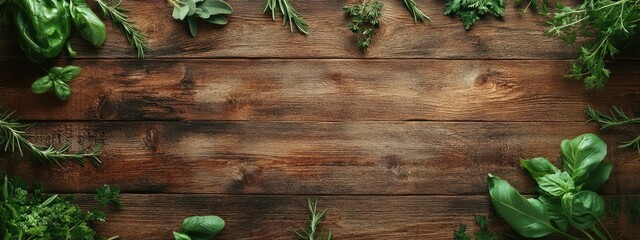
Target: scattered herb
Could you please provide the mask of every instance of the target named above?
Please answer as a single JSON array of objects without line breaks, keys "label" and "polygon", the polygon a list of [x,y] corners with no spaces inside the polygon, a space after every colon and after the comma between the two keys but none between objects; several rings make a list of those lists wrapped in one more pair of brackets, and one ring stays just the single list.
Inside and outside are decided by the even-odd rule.
[{"label": "scattered herb", "polygon": [[308,199],[308,207],[310,212],[309,221],[309,225],[306,229],[301,227],[300,231],[294,231],[300,240],[332,240],[333,238],[331,230],[326,236],[320,231],[319,226],[324,219],[327,209],[320,212],[317,211],[317,200]]},{"label": "scattered herb", "polygon": [[289,23],[292,33],[294,24],[299,33],[305,34],[309,34],[309,27],[305,20],[304,20],[299,12],[295,10],[291,4],[286,0],[266,0],[265,5],[263,9],[263,13],[271,13],[272,20],[276,20],[276,8],[280,7],[280,10],[283,15],[283,27],[286,26],[287,22]]},{"label": "scattered herb", "polygon": [[56,149],[52,146],[43,146],[32,143],[27,139],[29,136],[26,132],[34,125],[30,124],[22,124],[11,118],[13,113],[14,112],[7,112],[0,114],[0,147],[3,152],[14,152],[17,150],[22,157],[23,153],[23,149],[31,153],[32,157],[37,163],[46,164],[54,164],[59,165],[63,162],[68,162],[72,161],[82,165],[84,164],[84,159],[90,159],[92,163],[98,166],[102,163],[99,158],[100,152],[99,153],[100,148],[99,144],[93,151],[89,152],[81,151],[75,154],[67,153],[69,149],[69,145],[64,144],[61,148]]},{"label": "scattered herb", "polygon": [[225,223],[223,219],[217,216],[193,216],[187,218],[183,221],[182,228],[182,232],[173,232],[175,240],[207,240],[212,238],[224,229]]},{"label": "scattered herb", "polygon": [[[92,239],[101,239],[96,236],[96,232],[91,227],[91,223],[95,221],[105,221],[104,213],[98,210],[84,211],[72,203],[73,196],[47,195],[42,193],[42,186],[34,188],[32,196],[27,192],[28,184],[25,184],[17,178],[10,179],[5,175],[1,185],[0,218],[0,228],[2,232],[3,239],[10,240],[29,239],[52,240],[67,239],[71,240]],[[112,237],[111,239],[115,239],[118,237]]]},{"label": "scattered herb", "polygon": [[418,8],[415,2],[415,0],[404,0],[405,5],[410,13],[413,15],[414,19],[414,20],[416,23],[419,19],[420,20],[424,22],[432,22],[430,18]]},{"label": "scattered herb", "polygon": [[527,5],[520,11],[524,14],[530,9],[532,9],[537,13],[541,15],[548,15],[549,13],[548,8],[549,4],[549,0],[519,0],[515,0],[516,5],[521,6],[522,6],[525,1],[527,2]]},{"label": "scattered herb", "polygon": [[197,19],[199,18],[207,22],[218,25],[226,25],[228,22],[226,16],[232,13],[233,9],[228,3],[222,0],[168,0],[174,7],[172,15],[174,19],[188,23],[190,32],[194,38],[197,34]]},{"label": "scattered herb", "polygon": [[112,186],[105,184],[101,188],[97,189],[96,201],[98,201],[100,207],[110,206],[118,208],[122,208],[122,204],[121,201],[119,197],[120,191],[118,187]]},{"label": "scattered herb", "polygon": [[[474,220],[475,224],[479,227],[479,231],[474,232],[474,236],[476,240],[500,240],[505,238],[499,233],[489,231],[489,219],[485,216],[475,215]],[[458,229],[454,231],[454,240],[471,240],[471,236],[469,236],[466,232],[467,225],[463,224],[459,224]]]},{"label": "scattered herb", "polygon": [[460,16],[463,22],[465,30],[469,30],[476,21],[480,19],[480,17],[488,13],[494,16],[499,18],[504,15],[505,4],[504,0],[448,0],[446,4],[445,3],[444,15],[449,15],[456,14]]},{"label": "scattered herb", "polygon": [[359,39],[357,45],[360,49],[367,50],[372,43],[374,34],[380,25],[379,17],[381,16],[381,12],[383,5],[382,1],[374,0],[361,0],[359,4],[344,7],[343,10],[352,19],[349,24],[348,27],[353,33],[359,36]]},{"label": "scattered herb", "polygon": [[[541,195],[537,198],[526,199],[521,195],[507,182],[496,176],[489,174],[488,181],[490,197],[494,207],[500,216],[517,232],[524,237],[537,238],[556,233],[569,239],[579,239],[568,231],[570,226],[578,230],[591,239],[593,234],[600,239],[613,239],[601,222],[605,215],[605,203],[603,198],[595,192],[606,182],[612,169],[612,164],[603,162],[607,152],[606,144],[594,134],[584,134],[571,140],[562,140],[561,151],[564,172],[560,170],[543,157],[520,161],[521,165],[531,174],[538,184],[538,189]],[[604,233],[599,229],[599,224]]]},{"label": "scattered herb", "polygon": [[70,97],[71,93],[71,89],[68,84],[73,80],[79,75],[81,70],[80,67],[72,66],[68,66],[63,68],[59,67],[54,67],[50,69],[48,74],[40,78],[33,83],[31,88],[33,93],[37,94],[41,94],[49,92],[54,91],[57,97],[62,100],[66,100]]},{"label": "scattered herb", "polygon": [[114,26],[118,26],[125,35],[127,39],[131,44],[133,48],[137,49],[137,54],[138,58],[144,58],[145,51],[151,50],[146,44],[148,37],[141,30],[134,26],[135,22],[131,21],[126,13],[130,11],[121,7],[122,0],[117,1],[115,4],[109,4],[102,0],[96,0],[104,15],[109,18]]},{"label": "scattered herb", "polygon": [[586,89],[602,89],[609,78],[610,72],[606,67],[604,60],[607,56],[613,57],[618,53],[620,48],[636,43],[640,24],[637,24],[640,19],[640,5],[637,0],[610,0],[586,1],[576,7],[567,6],[560,3],[556,4],[558,10],[548,22],[552,26],[546,33],[552,36],[556,36],[568,43],[574,45],[578,36],[584,36],[591,40],[579,47],[579,56],[576,61],[572,63],[569,73],[569,77],[584,81]]},{"label": "scattered herb", "polygon": [[[601,124],[601,129],[603,130],[611,128],[621,127],[625,127],[633,125],[640,125],[640,117],[631,117],[625,114],[621,108],[614,106],[610,107],[610,115],[601,112],[589,106],[586,111],[587,117],[587,122],[595,122]],[[640,135],[634,139],[620,142],[619,148],[635,147],[640,153]]]}]

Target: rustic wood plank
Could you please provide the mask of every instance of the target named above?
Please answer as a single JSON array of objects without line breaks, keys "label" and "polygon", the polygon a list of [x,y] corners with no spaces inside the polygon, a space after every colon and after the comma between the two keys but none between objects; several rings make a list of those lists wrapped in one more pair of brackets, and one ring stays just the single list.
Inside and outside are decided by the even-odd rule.
[{"label": "rustic wood plank", "polygon": [[629,110],[637,110],[640,100],[637,62],[620,62],[613,66],[612,78],[604,91],[585,91],[582,82],[564,78],[570,62],[562,61],[398,60],[193,60],[178,62],[169,60],[141,61],[86,60],[72,62],[84,69],[82,75],[72,83],[73,95],[67,103],[61,103],[51,94],[38,96],[30,92],[31,79],[37,79],[42,73],[23,61],[5,61],[0,64],[0,101],[6,108],[19,110],[17,115],[23,119],[38,120],[170,120],[174,119],[193,120],[326,121],[379,120],[495,121],[584,121],[584,110],[589,104],[604,110],[614,104]]},{"label": "rustic wood plank", "polygon": [[[597,132],[596,124],[578,123],[518,123],[364,122],[342,123],[268,122],[104,122],[65,122],[39,124],[33,131],[38,142],[71,143],[76,146],[90,146],[95,143],[104,144],[104,164],[101,168],[68,166],[64,168],[50,168],[33,166],[29,161],[11,160],[0,160],[0,169],[22,176],[32,182],[43,182],[48,189],[59,192],[90,192],[104,182],[119,185],[126,192],[173,193],[307,194],[440,194],[451,195],[484,194],[486,190],[486,177],[489,172],[508,180],[525,193],[533,193],[533,183],[527,173],[519,167],[519,159],[543,156],[559,164],[559,146],[562,139],[571,138],[587,132]],[[614,142],[622,139],[623,134],[612,132],[603,135],[609,146],[607,160],[615,165],[612,175],[603,192],[609,194],[630,194],[640,192],[640,185],[628,183],[637,182],[640,155],[634,150],[618,150]]]},{"label": "rustic wood plank", "polygon": [[[356,58],[364,57],[375,58],[511,59],[568,59],[576,56],[575,49],[558,39],[544,36],[543,32],[548,28],[543,17],[533,14],[521,14],[511,1],[507,3],[506,16],[501,20],[486,16],[475,25],[471,31],[465,31],[459,18],[443,16],[445,0],[422,0],[417,3],[433,20],[435,24],[415,24],[412,17],[405,8],[402,1],[385,1],[381,28],[375,38],[373,45],[365,55],[355,47],[356,38],[346,28],[348,21],[341,9],[349,1],[343,0],[329,0],[297,1],[293,4],[304,16],[311,27],[311,35],[307,36],[289,32],[288,27],[282,29],[280,16],[275,23],[266,15],[261,12],[264,0],[229,0],[235,11],[226,27],[209,26],[200,23],[198,36],[194,39],[189,35],[187,26],[172,19],[170,6],[163,0],[148,1],[124,1],[123,6],[131,10],[131,15],[141,29],[151,37],[149,44],[154,50],[148,53],[149,58]],[[96,49],[76,37],[73,42],[79,58],[131,58],[135,57],[123,35],[109,24],[108,40],[101,49]],[[0,38],[0,57],[22,57],[14,37]]]},{"label": "rustic wood plank", "polygon": [[[224,218],[227,226],[215,239],[266,239],[283,240],[296,239],[292,232],[295,228],[305,226],[308,214],[306,204],[307,196],[282,196],[194,195],[148,195],[126,194],[123,198],[124,208],[118,211],[107,211],[107,223],[97,223],[98,233],[108,236],[119,235],[121,240],[136,239],[170,239],[172,230],[178,230],[184,218],[193,215],[204,215],[215,214]],[[474,215],[490,215],[491,207],[488,196],[331,196],[317,198],[321,209],[328,209],[322,229],[331,229],[337,239],[452,239],[452,233],[460,223],[468,224],[470,234],[475,228],[472,220]],[[618,238],[625,233],[629,236],[637,236],[639,229],[629,226],[623,222],[609,220],[605,222],[612,234]],[[489,227],[494,230],[505,231],[516,236],[502,220],[498,219]],[[91,195],[81,195],[78,199],[84,206],[91,206]]]}]

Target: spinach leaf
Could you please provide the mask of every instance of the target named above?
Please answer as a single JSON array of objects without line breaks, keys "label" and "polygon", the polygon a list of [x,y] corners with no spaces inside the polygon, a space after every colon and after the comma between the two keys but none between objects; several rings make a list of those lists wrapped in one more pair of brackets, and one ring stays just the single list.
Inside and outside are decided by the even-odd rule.
[{"label": "spinach leaf", "polygon": [[35,81],[32,85],[32,92],[36,94],[42,94],[53,90],[58,98],[62,100],[66,100],[70,97],[71,93],[71,89],[68,83],[75,79],[79,75],[81,71],[80,67],[74,66],[68,66],[64,68],[56,67],[51,68],[48,75],[42,77]]},{"label": "spinach leaf", "polygon": [[604,142],[594,134],[583,134],[571,140],[563,140],[561,144],[561,151],[563,162],[565,172],[566,171],[570,174],[574,181],[576,186],[582,185],[587,179],[590,173],[598,167],[605,157],[607,153],[607,148]]},{"label": "spinach leaf", "polygon": [[515,190],[510,184],[496,176],[489,174],[488,181],[489,191],[493,205],[502,218],[517,232],[524,237],[536,238],[545,236],[555,232],[562,232],[551,225],[545,204],[541,201],[537,199],[526,199]]}]

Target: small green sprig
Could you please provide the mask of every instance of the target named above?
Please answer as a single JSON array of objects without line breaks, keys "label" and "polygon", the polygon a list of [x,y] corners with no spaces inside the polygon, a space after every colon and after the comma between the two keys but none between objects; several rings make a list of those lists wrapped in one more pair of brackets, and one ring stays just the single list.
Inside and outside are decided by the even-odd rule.
[{"label": "small green sprig", "polygon": [[325,216],[327,209],[320,212],[317,211],[317,200],[308,199],[308,207],[310,212],[309,221],[309,225],[306,229],[301,227],[300,231],[294,231],[300,240],[332,240],[333,238],[332,232],[330,230],[328,235],[323,235],[319,229],[319,225],[323,220]]},{"label": "small green sprig", "polygon": [[32,143],[27,139],[29,136],[26,132],[34,125],[30,124],[22,124],[11,118],[13,112],[7,112],[0,114],[0,147],[3,152],[19,152],[22,157],[24,150],[30,152],[35,162],[42,164],[54,164],[59,166],[64,162],[75,162],[81,165],[84,165],[84,159],[89,159],[94,165],[98,166],[103,162],[99,159],[100,153],[100,145],[96,146],[93,151],[87,152],[83,150],[77,153],[73,154],[68,153],[69,147],[68,143],[57,149],[50,145],[48,146],[43,146]]},{"label": "small green sprig", "polygon": [[528,4],[521,9],[521,13],[526,13],[531,9],[537,13],[538,14],[545,16],[549,14],[548,8],[549,4],[549,0],[515,0],[516,5],[518,6],[522,6],[525,2]]},{"label": "small green sprig", "polygon": [[[475,224],[479,227],[479,231],[474,231],[474,236],[476,240],[499,240],[504,239],[503,234],[498,233],[489,231],[489,225],[490,221],[486,216],[476,215],[474,219]],[[471,240],[471,236],[466,233],[467,226],[464,224],[459,224],[458,229],[454,231],[454,240]]]},{"label": "small green sprig", "polygon": [[474,24],[478,20],[487,13],[499,18],[504,15],[505,4],[505,0],[448,0],[446,4],[445,3],[444,15],[451,15],[456,14],[460,16],[464,26],[465,30],[469,30]]},{"label": "small green sprig", "polygon": [[[595,122],[600,124],[602,130],[617,127],[622,127],[640,124],[640,117],[631,117],[624,113],[622,109],[616,106],[612,106],[610,109],[610,116],[593,108],[589,106],[586,111],[587,117],[587,122]],[[640,153],[640,135],[634,139],[620,142],[619,148],[635,147]]]},{"label": "small green sprig", "polygon": [[309,34],[309,26],[298,11],[294,9],[292,5],[286,0],[266,0],[265,5],[262,12],[266,14],[270,13],[272,20],[276,21],[276,10],[279,6],[280,11],[283,15],[283,27],[286,26],[287,22],[289,23],[291,32],[293,32],[294,24],[298,32],[305,35]]},{"label": "small green sprig", "polygon": [[96,0],[104,15],[111,20],[112,24],[119,27],[125,35],[127,39],[137,51],[138,58],[145,58],[145,51],[152,50],[147,45],[148,36],[143,33],[140,29],[134,26],[135,22],[132,21],[126,13],[130,11],[121,7],[122,0],[120,0],[116,3],[112,5],[105,3],[104,0]]},{"label": "small green sprig", "polygon": [[381,11],[383,7],[383,2],[376,0],[361,0],[359,4],[344,7],[343,10],[348,16],[352,18],[348,26],[350,31],[359,36],[359,39],[357,45],[360,49],[366,51],[373,41],[373,36],[380,24],[379,18],[381,15]]},{"label": "small green sprig", "polygon": [[415,23],[416,22],[419,20],[423,22],[432,22],[432,20],[424,13],[418,8],[416,3],[415,0],[404,0],[405,5],[410,13],[413,15]]},{"label": "small green sprig", "polygon": [[122,203],[119,197],[120,191],[118,187],[105,184],[101,188],[97,189],[97,194],[95,198],[98,202],[100,207],[111,206],[116,208],[120,208],[122,207]]},{"label": "small green sprig", "polygon": [[199,19],[209,23],[222,26],[228,23],[227,15],[232,14],[233,8],[228,3],[223,0],[169,0],[168,2],[173,5],[174,8],[172,14],[174,19],[188,23],[190,32],[193,38],[197,36],[197,23]]}]

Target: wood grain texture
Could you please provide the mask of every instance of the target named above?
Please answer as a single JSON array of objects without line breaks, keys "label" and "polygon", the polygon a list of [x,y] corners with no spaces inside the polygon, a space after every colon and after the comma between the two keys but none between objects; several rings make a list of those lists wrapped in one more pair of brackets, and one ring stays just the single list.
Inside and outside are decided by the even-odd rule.
[{"label": "wood grain texture", "polygon": [[[123,196],[124,208],[119,211],[107,211],[107,223],[97,223],[98,232],[106,236],[118,235],[122,240],[145,239],[170,239],[172,230],[179,230],[183,219],[191,215],[218,215],[226,220],[226,228],[214,239],[221,240],[242,239],[251,240],[255,239],[286,240],[296,239],[291,230],[305,226],[308,215],[306,204],[307,198],[312,196],[264,196],[192,195],[172,194],[148,195],[128,194]],[[473,215],[489,215],[491,211],[490,200],[485,196],[338,196],[324,197],[317,197],[319,209],[328,208],[326,219],[320,228],[327,230],[331,229],[337,239],[363,240],[376,239],[398,240],[403,239],[452,239],[454,231],[460,223],[468,224],[470,234],[475,228],[473,222]],[[629,227],[623,222],[609,220],[605,223],[616,239],[622,239],[621,235],[625,234],[632,238],[640,233],[638,228]],[[504,230],[512,234],[501,220],[497,220],[489,227],[493,230]],[[91,195],[81,195],[78,200],[90,207]]]},{"label": "wood grain texture", "polygon": [[[376,194],[387,195],[408,194],[453,195],[486,194],[486,174],[491,173],[509,181],[525,193],[533,193],[533,181],[519,166],[520,158],[546,157],[559,165],[559,146],[562,139],[571,138],[587,132],[597,132],[595,124],[579,123],[492,123],[384,122],[320,123],[290,122],[122,122],[94,123],[65,122],[38,125],[33,131],[38,142],[50,142],[54,144],[71,143],[76,146],[90,146],[96,143],[104,144],[104,164],[101,168],[68,166],[64,168],[35,167],[27,161],[0,161],[0,168],[34,182],[43,182],[47,189],[58,192],[91,192],[103,183],[117,184],[126,192],[171,193],[277,194]],[[614,171],[603,192],[609,194],[632,194],[640,192],[640,185],[628,183],[636,181],[640,157],[634,150],[616,151],[616,146],[611,146],[606,160],[614,164]],[[623,134],[612,132],[604,135],[607,142],[612,143],[622,139]]]},{"label": "wood grain texture", "polygon": [[[124,1],[123,6],[131,10],[130,16],[137,22],[137,26],[150,36],[149,45],[154,49],[146,55],[150,58],[335,58],[429,58],[452,59],[568,59],[576,57],[576,50],[558,39],[544,36],[543,32],[547,27],[542,17],[534,14],[522,15],[512,2],[508,3],[505,16],[502,20],[487,16],[477,23],[471,31],[464,31],[460,17],[443,16],[445,0],[423,0],[417,1],[422,10],[433,19],[434,24],[415,24],[411,16],[401,1],[385,1],[381,27],[375,37],[373,45],[366,54],[357,49],[355,36],[347,29],[348,20],[341,9],[348,1],[334,0],[294,1],[294,5],[311,27],[311,35],[305,36],[290,32],[288,27],[282,29],[280,16],[274,23],[269,16],[262,13],[264,0],[229,0],[234,9],[226,27],[199,24],[199,35],[195,39],[189,35],[187,25],[173,20],[171,16],[171,7],[163,0],[143,0],[139,1]],[[79,58],[131,58],[135,57],[123,35],[107,23],[109,30],[107,39],[102,49],[96,49],[77,37],[73,42]],[[0,58],[23,57],[13,36],[0,39]]]},{"label": "wood grain texture", "polygon": [[[24,62],[3,61],[0,70],[0,101],[9,109],[18,109],[17,116],[29,120],[178,120],[301,121],[402,120],[469,121],[585,121],[584,112],[587,104],[603,110],[614,104],[629,110],[637,110],[640,99],[637,62],[619,62],[614,65],[612,78],[604,91],[585,91],[582,82],[564,78],[569,65],[567,61],[423,60],[191,60],[177,62],[169,60],[135,61],[86,60],[72,62],[83,69],[81,76],[72,83],[73,93],[69,102],[62,103],[51,94],[37,96],[30,93],[31,79],[36,79],[43,74]],[[65,65],[62,60],[55,65]]]}]

